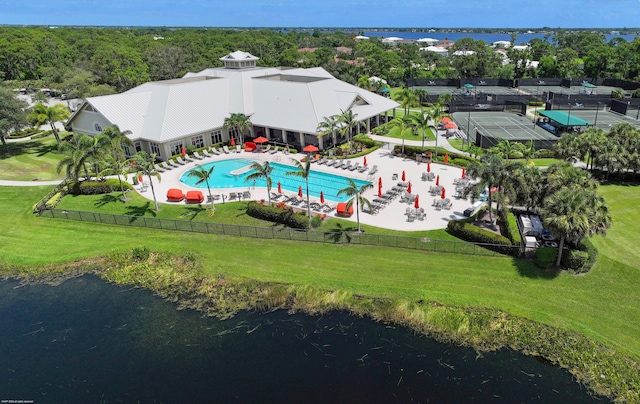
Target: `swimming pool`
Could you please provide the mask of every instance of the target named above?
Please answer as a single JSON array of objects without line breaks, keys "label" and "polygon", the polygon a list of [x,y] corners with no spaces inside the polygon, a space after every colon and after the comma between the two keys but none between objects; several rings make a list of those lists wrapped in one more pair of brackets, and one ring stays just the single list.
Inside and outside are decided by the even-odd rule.
[{"label": "swimming pool", "polygon": [[[237,175],[230,173],[234,171],[241,171],[257,161],[249,159],[228,159],[205,164],[201,166],[208,171],[212,165],[215,166],[210,183],[211,188],[245,188],[253,186],[253,181],[245,182],[246,177],[255,171],[249,170]],[[309,177],[309,193],[311,197],[319,198],[322,190],[326,199],[338,202],[345,202],[349,198],[342,195],[337,195],[340,190],[348,186],[347,177],[311,170]],[[295,171],[295,167],[275,162],[269,162],[272,169],[271,175],[272,183],[272,192],[277,192],[277,183],[280,182],[283,192],[297,193],[299,185],[305,191],[305,180],[301,177],[286,175],[287,172]],[[188,176],[188,171],[181,176],[180,181],[189,186],[197,188],[207,188],[205,183],[196,185],[197,178]],[[262,178],[256,181],[255,187],[266,187],[266,180]],[[359,187],[372,182],[352,178]]]}]

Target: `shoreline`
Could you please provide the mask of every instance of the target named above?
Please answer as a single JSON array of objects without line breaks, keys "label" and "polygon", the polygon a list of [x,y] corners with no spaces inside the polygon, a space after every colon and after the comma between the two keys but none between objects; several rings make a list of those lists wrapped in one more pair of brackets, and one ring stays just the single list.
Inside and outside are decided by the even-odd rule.
[{"label": "shoreline", "polygon": [[529,355],[542,358],[552,364],[566,369],[593,392],[621,402],[640,402],[640,387],[634,389],[630,386],[640,386],[639,364],[623,354],[572,331],[557,328],[519,317],[494,309],[447,306],[434,302],[420,301],[414,302],[403,299],[388,299],[355,295],[341,290],[324,290],[316,287],[233,279],[226,279],[223,274],[214,277],[201,274],[201,263],[191,256],[178,257],[142,249],[135,249],[131,252],[114,253],[109,257],[84,260],[50,268],[2,268],[1,279],[20,279],[23,286],[32,283],[44,283],[55,286],[69,279],[91,273],[110,283],[148,289],[158,296],[177,305],[178,310],[189,309],[224,320],[243,310],[271,311],[281,309],[293,313],[300,312],[310,315],[318,315],[331,311],[344,311],[356,317],[368,317],[373,320],[407,327],[415,332],[438,341],[472,348],[481,353],[507,348]]}]

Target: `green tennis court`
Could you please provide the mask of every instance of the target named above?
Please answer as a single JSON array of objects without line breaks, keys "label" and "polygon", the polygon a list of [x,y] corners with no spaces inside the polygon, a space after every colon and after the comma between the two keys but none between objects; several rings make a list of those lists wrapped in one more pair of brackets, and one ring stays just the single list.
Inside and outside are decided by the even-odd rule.
[{"label": "green tennis court", "polygon": [[571,109],[571,114],[593,123],[595,122],[595,126],[606,131],[613,125],[624,122],[632,125],[640,129],[640,121],[635,118],[635,116],[623,115],[606,110],[598,110],[596,115],[596,110]]},{"label": "green tennis court", "polygon": [[452,117],[456,124],[466,132],[468,119],[471,130],[469,134],[471,139],[476,141],[476,134],[480,133],[484,138],[503,139],[518,141],[538,140],[540,141],[557,140],[557,136],[538,126],[534,127],[534,123],[530,120],[518,114],[501,112],[455,112]]}]

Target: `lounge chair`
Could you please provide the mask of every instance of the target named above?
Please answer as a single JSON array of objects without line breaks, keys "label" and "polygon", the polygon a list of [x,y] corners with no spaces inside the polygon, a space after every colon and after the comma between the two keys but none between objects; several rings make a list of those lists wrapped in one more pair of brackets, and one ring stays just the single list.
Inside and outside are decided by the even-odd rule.
[{"label": "lounge chair", "polygon": [[184,159],[187,163],[189,162],[193,162],[196,160],[193,157],[187,154],[185,154]]},{"label": "lounge chair", "polygon": [[222,148],[224,153],[227,154],[231,153],[230,152],[230,151],[226,145],[225,144]]},{"label": "lounge chair", "polygon": [[373,165],[373,166],[369,172],[368,174],[369,176],[373,176],[376,172],[377,174],[378,169],[377,165]]},{"label": "lounge chair", "polygon": [[202,150],[204,156],[202,157],[205,157],[210,158],[214,156],[213,153],[212,153],[205,149]]},{"label": "lounge chair", "polygon": [[427,181],[428,177],[427,172],[423,172],[421,176],[421,180],[423,181]]},{"label": "lounge chair", "polygon": [[327,157],[325,156],[324,155],[320,161],[318,161],[318,165],[323,165],[327,163],[328,161]]},{"label": "lounge chair", "polygon": [[363,165],[358,168],[358,171],[359,173],[363,173],[367,171],[368,169],[368,167]]},{"label": "lounge chair", "polygon": [[274,145],[272,150],[269,151],[270,154],[274,154],[278,152],[278,146],[276,146]]},{"label": "lounge chair", "polygon": [[229,201],[233,201],[237,200],[237,193],[235,192],[230,192],[229,195]]},{"label": "lounge chair", "polygon": [[161,163],[161,167],[165,169],[166,170],[171,170],[175,167],[167,163],[167,161],[165,161]]},{"label": "lounge chair", "polygon": [[193,155],[196,159],[200,160],[204,160],[202,159],[205,157],[201,156],[197,151],[193,153]]},{"label": "lounge chair", "polygon": [[240,153],[242,150],[241,145],[236,145],[236,153]]},{"label": "lounge chair", "polygon": [[327,159],[327,161],[325,163],[326,166],[333,167],[335,165],[336,161],[336,159],[332,158],[331,159]]},{"label": "lounge chair", "polygon": [[181,167],[179,166],[184,165],[184,162],[180,163],[179,161],[175,160],[169,160],[168,163],[175,167]]},{"label": "lounge chair", "polygon": [[324,203],[326,204],[322,205],[322,210],[324,213],[328,213],[334,210],[335,210],[337,205],[333,204]]},{"label": "lounge chair", "polygon": [[357,161],[355,164],[349,167],[348,167],[350,171],[354,171],[358,169],[360,165],[359,161],[358,163]]},{"label": "lounge chair", "polygon": [[244,191],[242,194],[242,198],[244,199],[248,199],[251,198],[251,194],[250,191]]},{"label": "lounge chair", "polygon": [[264,149],[260,150],[263,152],[269,152],[271,148],[271,145],[267,145]]},{"label": "lounge chair", "polygon": [[176,160],[180,165],[184,165],[187,164],[187,161],[183,160],[179,155],[176,159]]},{"label": "lounge chair", "polygon": [[343,170],[350,169],[351,165],[351,160],[346,160],[346,162],[341,165],[341,167]]},{"label": "lounge chair", "polygon": [[214,146],[210,147],[210,151],[215,155],[219,155],[222,153],[214,147],[212,147]]},{"label": "lounge chair", "polygon": [[154,167],[156,170],[157,171],[161,173],[166,171],[165,170],[161,165],[161,164],[157,163],[159,164],[155,164]]}]

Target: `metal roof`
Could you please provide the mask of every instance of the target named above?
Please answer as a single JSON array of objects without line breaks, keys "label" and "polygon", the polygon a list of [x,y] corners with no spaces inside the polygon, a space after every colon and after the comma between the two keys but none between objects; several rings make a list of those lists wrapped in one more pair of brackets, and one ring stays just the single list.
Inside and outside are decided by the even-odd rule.
[{"label": "metal roof", "polygon": [[544,110],[542,111],[538,111],[538,113],[549,118],[558,123],[565,126],[588,126],[594,124],[572,114],[559,110]]}]

